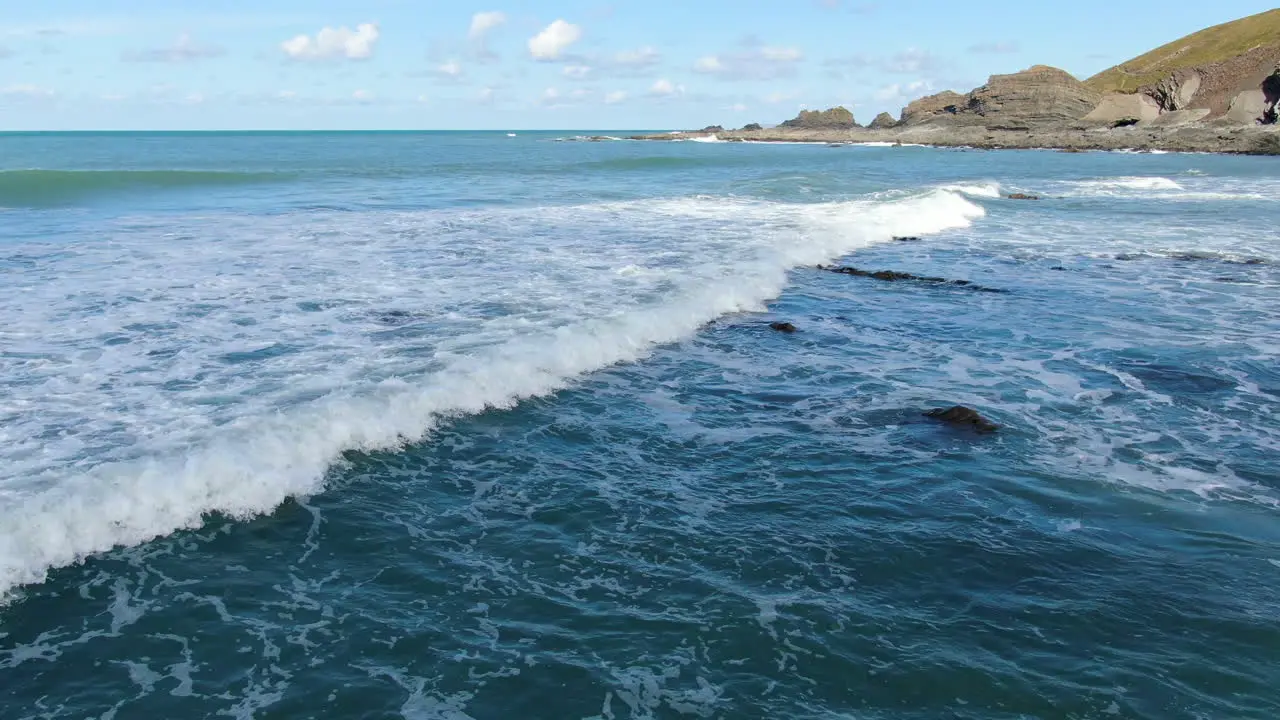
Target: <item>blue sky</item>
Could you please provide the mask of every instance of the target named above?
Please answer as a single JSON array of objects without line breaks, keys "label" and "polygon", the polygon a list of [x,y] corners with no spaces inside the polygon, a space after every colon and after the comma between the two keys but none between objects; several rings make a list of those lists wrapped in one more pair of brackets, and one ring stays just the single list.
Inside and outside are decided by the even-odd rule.
[{"label": "blue sky", "polygon": [[993,73],[1011,72],[1039,63],[1055,65],[1083,77],[1197,29],[1269,9],[1266,3],[1220,0],[1214,3],[1079,0],[1069,4],[915,0],[710,0],[626,2],[532,0],[473,4],[424,0],[229,0],[199,3],[174,0],[8,0],[0,17],[0,130],[18,129],[656,129],[780,122],[802,109],[845,104],[864,123],[883,110],[896,116],[904,103],[917,96],[946,89],[968,91]]}]

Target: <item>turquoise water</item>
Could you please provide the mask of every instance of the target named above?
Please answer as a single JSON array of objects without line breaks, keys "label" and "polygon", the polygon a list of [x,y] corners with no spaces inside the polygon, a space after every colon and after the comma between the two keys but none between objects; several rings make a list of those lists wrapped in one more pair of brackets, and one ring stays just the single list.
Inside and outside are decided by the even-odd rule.
[{"label": "turquoise water", "polygon": [[[556,142],[568,133],[0,135],[0,718],[1272,718],[1280,716],[1280,168],[1269,158],[706,143]],[[968,281],[1005,292],[841,275],[815,269],[828,262]],[[968,404],[1004,427],[992,436],[936,425],[923,411]],[[1038,202],[1002,200],[1012,191],[1041,195]],[[770,321],[794,322],[796,334],[771,332]]]}]

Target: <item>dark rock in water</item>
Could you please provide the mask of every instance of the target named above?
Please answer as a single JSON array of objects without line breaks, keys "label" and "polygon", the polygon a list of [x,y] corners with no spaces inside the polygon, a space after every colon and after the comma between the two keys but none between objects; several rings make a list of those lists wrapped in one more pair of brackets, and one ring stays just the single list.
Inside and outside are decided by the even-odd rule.
[{"label": "dark rock in water", "polygon": [[410,322],[414,319],[414,315],[408,311],[400,310],[388,310],[375,314],[372,319],[376,322],[387,325],[402,325]]},{"label": "dark rock in water", "polygon": [[1066,271],[1066,268],[1062,266],[1054,266],[1050,268],[1050,270],[1055,271]]},{"label": "dark rock in water", "polygon": [[759,131],[764,129],[760,124],[756,123],[749,123],[741,128],[742,131]]},{"label": "dark rock in water", "polygon": [[964,406],[954,406],[946,409],[937,409],[926,412],[926,416],[957,427],[968,427],[980,433],[992,433],[998,430],[999,426],[987,420],[974,410]]},{"label": "dark rock in water", "polygon": [[895,236],[891,239],[896,242],[916,242],[921,240],[921,238],[917,236]]},{"label": "dark rock in water", "polygon": [[1020,193],[1014,193],[1007,196],[1007,199],[1016,200],[1037,200],[1041,199],[1037,196]]},{"label": "dark rock in water", "polygon": [[924,283],[954,285],[981,292],[1004,293],[1008,291],[1004,290],[985,287],[966,280],[950,280],[938,277],[919,276],[913,274],[887,270],[870,271],[850,266],[818,266],[818,269],[836,273],[860,277],[865,277],[888,282],[903,281],[912,281]]},{"label": "dark rock in water", "polygon": [[774,330],[785,333],[794,333],[798,330],[794,325],[788,322],[772,322],[769,327]]}]

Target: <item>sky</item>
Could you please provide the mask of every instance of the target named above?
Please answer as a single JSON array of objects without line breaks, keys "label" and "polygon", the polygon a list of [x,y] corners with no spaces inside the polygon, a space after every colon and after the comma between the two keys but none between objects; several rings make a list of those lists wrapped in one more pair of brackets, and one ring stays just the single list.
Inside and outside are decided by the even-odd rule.
[{"label": "sky", "polygon": [[1227,0],[1205,3],[1079,0],[1069,4],[923,0],[650,0],[643,2],[596,0],[496,0],[479,4],[422,0],[33,0],[4,0],[0,18],[0,130],[439,129],[665,129],[774,124],[808,109],[845,105],[865,124],[883,110],[896,117],[907,101],[946,89],[966,92],[994,75],[1046,63],[1083,78],[1197,29],[1270,9],[1267,3]]}]

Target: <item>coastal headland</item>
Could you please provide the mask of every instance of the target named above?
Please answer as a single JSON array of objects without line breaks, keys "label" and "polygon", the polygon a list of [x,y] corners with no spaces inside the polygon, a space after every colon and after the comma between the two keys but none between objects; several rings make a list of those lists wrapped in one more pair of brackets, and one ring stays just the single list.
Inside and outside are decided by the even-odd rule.
[{"label": "coastal headland", "polygon": [[1060,69],[1040,64],[1016,73],[992,75],[985,84],[966,93],[946,91],[914,100],[896,118],[883,112],[868,125],[860,125],[849,110],[841,106],[823,111],[807,111],[772,128],[753,123],[735,130],[712,125],[699,130],[631,136],[643,140],[710,140],[750,142],[876,143],[993,149],[1126,150],[1280,155],[1280,8],[1195,32],[1082,81]]}]

